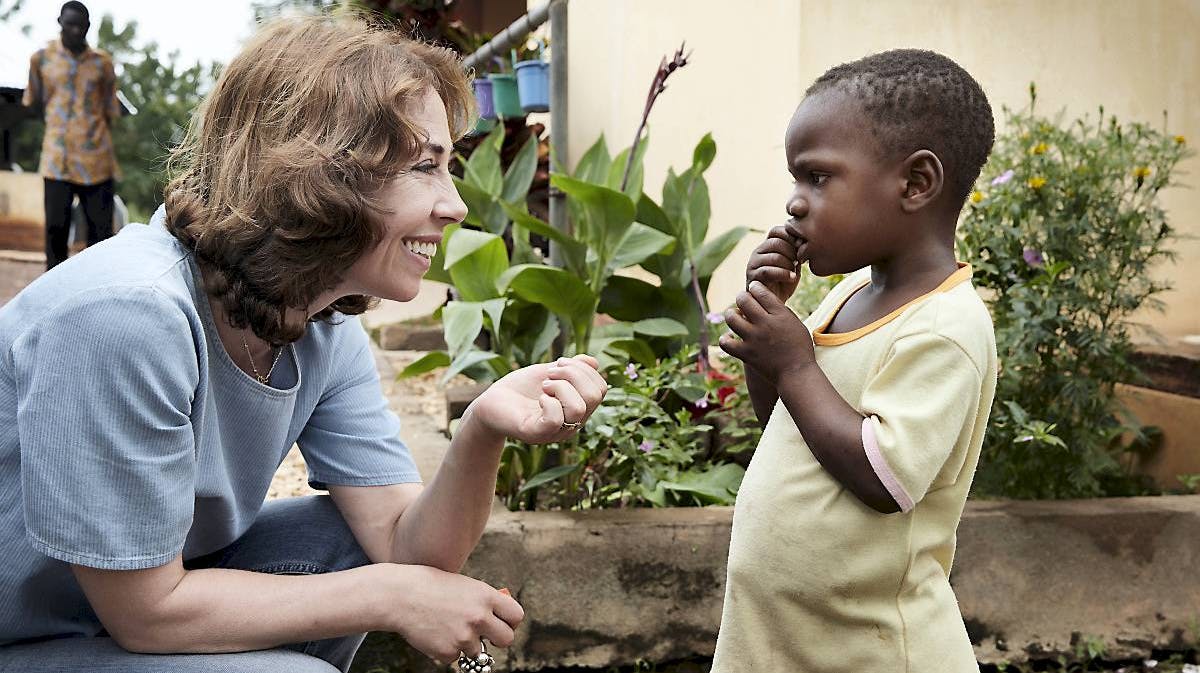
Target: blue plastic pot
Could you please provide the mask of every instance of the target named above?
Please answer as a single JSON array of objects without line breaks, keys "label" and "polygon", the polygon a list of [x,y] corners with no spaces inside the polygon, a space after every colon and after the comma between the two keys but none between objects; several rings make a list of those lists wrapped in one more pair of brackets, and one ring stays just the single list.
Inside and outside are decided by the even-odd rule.
[{"label": "blue plastic pot", "polygon": [[530,60],[516,63],[515,68],[520,102],[522,109],[526,112],[545,112],[549,110],[549,64],[540,60]]},{"label": "blue plastic pot", "polygon": [[496,113],[494,105],[493,88],[493,84],[489,79],[483,78],[477,78],[473,80],[473,88],[479,111],[479,114],[482,119],[489,120],[496,118]]}]

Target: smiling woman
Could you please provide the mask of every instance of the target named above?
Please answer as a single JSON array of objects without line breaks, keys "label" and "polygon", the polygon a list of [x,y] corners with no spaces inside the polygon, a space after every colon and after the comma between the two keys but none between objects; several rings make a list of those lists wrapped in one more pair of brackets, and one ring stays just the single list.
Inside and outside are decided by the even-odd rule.
[{"label": "smiling woman", "polygon": [[[374,297],[412,300],[447,227],[467,215],[448,172],[449,149],[472,117],[468,84],[456,55],[347,18],[309,17],[269,23],[225,69],[176,157],[165,201],[148,226],[131,226],[42,276],[0,309],[0,351],[9,355],[0,384],[0,465],[13,466],[0,472],[0,545],[16,555],[0,569],[0,659],[20,670],[330,671],[347,669],[365,631],[390,630],[439,661],[481,656],[483,641],[508,647],[524,614],[514,598],[457,573],[479,539],[491,508],[499,458],[506,437],[533,443],[564,441],[597,409],[607,386],[587,355],[519,369],[495,383],[468,408],[438,473],[425,489],[383,396],[367,336],[357,318]],[[310,485],[331,495],[263,502],[273,474],[294,443],[304,455]]]}]

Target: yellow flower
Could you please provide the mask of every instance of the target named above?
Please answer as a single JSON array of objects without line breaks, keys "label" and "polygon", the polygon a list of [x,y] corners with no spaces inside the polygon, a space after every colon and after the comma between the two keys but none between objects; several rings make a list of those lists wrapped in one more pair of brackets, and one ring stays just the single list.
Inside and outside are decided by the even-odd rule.
[{"label": "yellow flower", "polygon": [[970,199],[972,203],[979,204],[984,198],[984,194],[977,190],[970,195]]},{"label": "yellow flower", "polygon": [[1045,178],[1040,176],[1036,176],[1028,180],[1027,184],[1033,189],[1037,190],[1043,187],[1047,182]]},{"label": "yellow flower", "polygon": [[1186,140],[1185,136],[1181,135],[1176,135],[1174,138],[1175,143],[1181,145],[1185,144]]},{"label": "yellow flower", "polygon": [[1139,166],[1134,169],[1133,174],[1134,178],[1143,179],[1147,177],[1151,174],[1151,168],[1143,166]]},{"label": "yellow flower", "polygon": [[1031,148],[1031,153],[1037,155],[1044,154],[1048,149],[1048,145],[1043,142],[1039,142]]}]

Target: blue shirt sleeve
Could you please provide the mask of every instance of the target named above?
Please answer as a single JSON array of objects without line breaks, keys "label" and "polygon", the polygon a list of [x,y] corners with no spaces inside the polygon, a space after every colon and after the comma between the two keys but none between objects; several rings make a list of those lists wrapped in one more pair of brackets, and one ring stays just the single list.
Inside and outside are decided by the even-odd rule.
[{"label": "blue shirt sleeve", "polygon": [[181,551],[192,520],[195,464],[195,439],[189,414],[199,375],[193,328],[181,308],[153,288],[111,288],[81,293],[47,313],[12,343],[11,354],[16,385],[24,519],[28,540],[39,552],[63,561],[102,569],[138,569],[163,565]]},{"label": "blue shirt sleeve", "polygon": [[345,322],[334,327],[338,335],[333,354],[337,359],[331,383],[319,401],[297,442],[307,464],[310,486],[324,490],[328,485],[369,486],[420,482],[421,478],[409,450],[399,438],[400,421],[388,407],[367,335],[356,318],[347,318]]}]

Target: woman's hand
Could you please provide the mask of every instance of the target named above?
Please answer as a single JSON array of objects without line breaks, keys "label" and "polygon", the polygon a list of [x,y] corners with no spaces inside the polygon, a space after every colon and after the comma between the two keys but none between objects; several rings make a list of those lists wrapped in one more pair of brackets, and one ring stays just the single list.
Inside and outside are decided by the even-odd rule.
[{"label": "woman's hand", "polygon": [[531,365],[510,373],[492,385],[472,403],[468,411],[470,417],[499,435],[530,443],[545,443],[565,440],[578,430],[604,398],[608,386],[599,372],[597,359],[587,355],[578,355],[572,358],[560,358],[554,363]]},{"label": "woman's hand", "polygon": [[523,608],[506,593],[478,580],[421,565],[378,564],[377,568],[383,576],[382,594],[394,598],[385,608],[389,630],[399,634],[411,645],[439,663],[452,663],[461,652],[473,657],[480,652],[480,640],[485,639],[493,645],[506,648],[512,644],[515,630],[524,618]]}]

